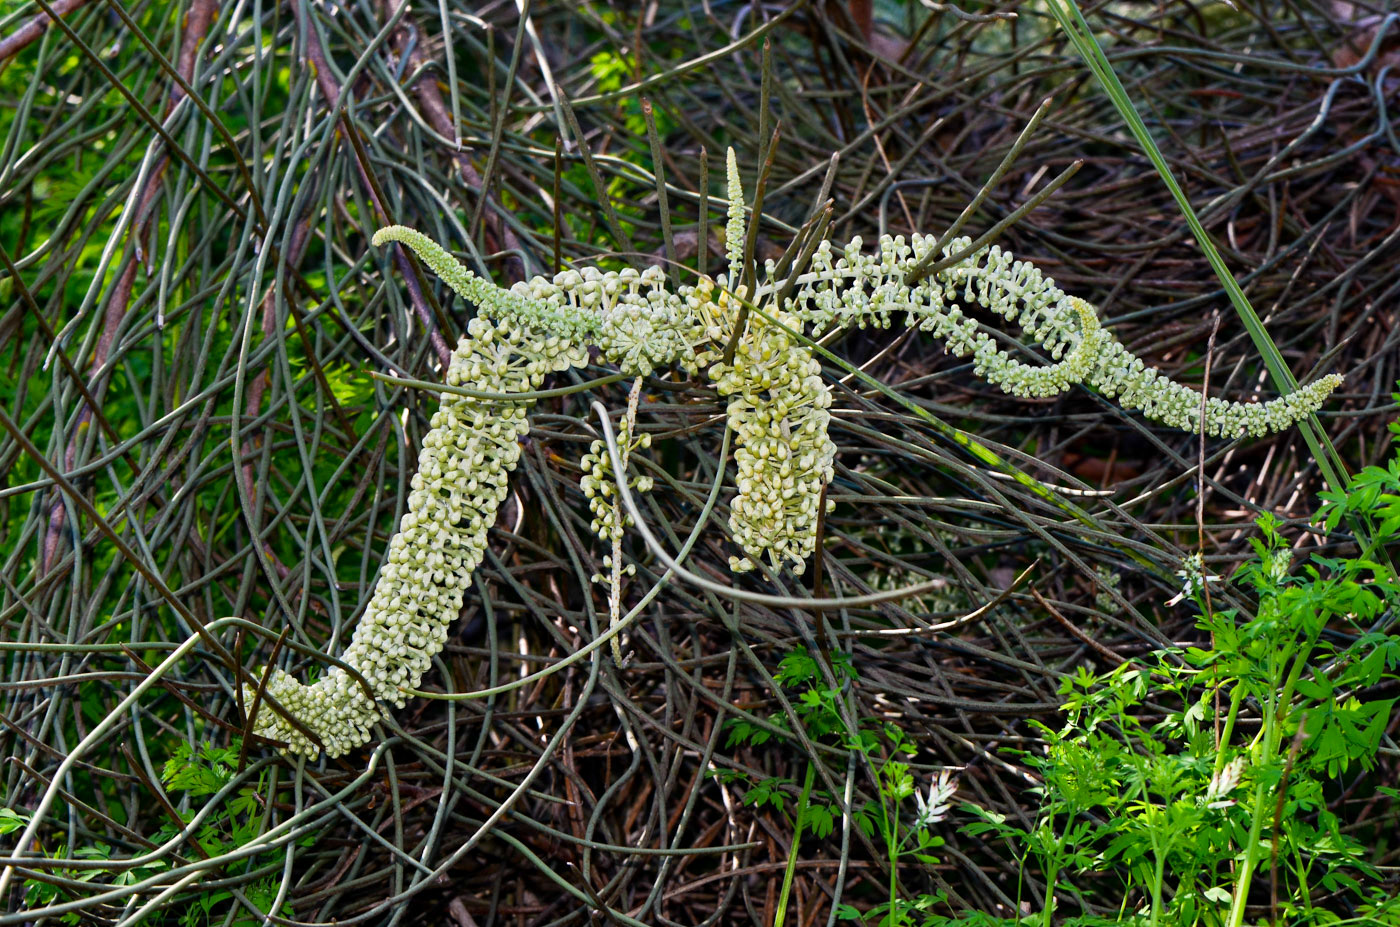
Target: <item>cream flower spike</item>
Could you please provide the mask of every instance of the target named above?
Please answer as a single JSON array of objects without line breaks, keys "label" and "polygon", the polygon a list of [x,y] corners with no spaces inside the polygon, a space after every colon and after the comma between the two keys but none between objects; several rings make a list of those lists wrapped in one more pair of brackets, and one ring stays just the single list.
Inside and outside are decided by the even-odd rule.
[{"label": "cream flower spike", "polygon": [[[914,285],[907,281],[936,240],[918,235],[881,238],[872,254],[855,238],[837,256],[824,240],[780,306],[772,266],[748,297],[758,309],[737,344],[733,363],[710,368],[736,433],[737,494],[731,508],[730,528],[745,555],[731,560],[733,570],[752,569],[762,557],[801,571],[814,549],[817,511],[823,489],[833,477],[834,446],[827,434],[832,396],[801,332],[855,326],[888,327],[895,315],[943,340],[949,352],[973,360],[973,372],[1015,396],[1047,397],[1081,383],[1172,427],[1228,438],[1282,431],[1318,409],[1343,380],[1332,374],[1265,404],[1230,402],[1201,395],[1148,367],[1102,327],[1091,305],[1062,291],[1036,267],[996,247],[981,250]],[[309,685],[273,668],[265,693],[298,723],[264,702],[256,709],[253,732],[286,743],[288,752],[315,756],[318,740],[333,757],[365,743],[389,704],[401,706],[444,644],[449,623],[457,617],[519,453],[531,400],[476,400],[448,392],[425,437],[407,506],[368,605],[340,661]],[[547,374],[587,363],[590,344],[633,377],[675,365],[695,374],[730,336],[744,292],[729,289],[742,276],[745,230],[743,195],[733,151],[728,156],[727,287],[705,278],[670,292],[660,267],[605,273],[587,267],[501,289],[467,269],[428,237],[400,225],[379,230],[373,243],[399,242],[411,248],[442,280],[479,309],[448,365],[447,383],[493,393],[527,393],[538,388]],[[1007,354],[961,307],[975,304],[1015,324],[1052,359],[1049,365],[1028,365]],[[598,517],[598,532],[612,538],[626,526],[620,520]],[[588,470],[594,491],[617,476],[599,465]],[[944,256],[967,248],[965,237],[946,244]]]},{"label": "cream flower spike", "polygon": [[[1316,411],[1344,379],[1330,374],[1285,396],[1263,403],[1239,403],[1209,397],[1202,422],[1200,394],[1147,366],[1100,326],[1091,305],[1062,291],[1036,267],[995,246],[975,252],[940,273],[910,285],[906,279],[936,243],[932,236],[915,235],[907,243],[903,236],[881,237],[876,255],[863,253],[861,238],[852,239],[838,260],[828,242],[822,242],[782,309],[795,314],[814,327],[888,326],[894,314],[904,312],[907,322],[944,340],[948,352],[974,360],[974,373],[1016,396],[1050,397],[1080,382],[1168,426],[1216,437],[1260,436],[1286,429]],[[975,304],[1019,325],[1056,361],[1069,349],[1065,362],[1047,367],[1032,367],[1015,360],[963,313],[962,306]],[[971,239],[959,237],[942,248],[944,257],[967,249]]]},{"label": "cream flower spike", "polygon": [[728,287],[735,293],[742,280],[743,270],[742,266],[747,235],[744,196],[735,151],[731,146],[727,151],[727,186],[728,206],[725,239]]},{"label": "cream flower spike", "polygon": [[[486,401],[446,393],[425,437],[404,514],[390,545],[370,600],[341,659],[360,677],[334,665],[313,683],[303,684],[279,668],[272,670],[265,692],[318,739],[329,756],[336,757],[365,743],[389,704],[404,707],[404,688],[415,688],[446,640],[449,624],[459,616],[474,571],[484,556],[488,532],[507,493],[507,478],[520,457],[519,439],[529,431],[526,411],[533,401]],[[547,374],[587,362],[587,352],[564,344],[555,336],[516,322],[493,322],[477,317],[451,357],[446,383],[483,391],[514,393],[538,389]],[[258,736],[287,743],[286,752],[314,757],[320,752],[314,740],[267,704],[258,706],[252,728]],[[245,689],[246,704],[253,704],[254,691]]]},{"label": "cream flower spike", "polygon": [[[766,553],[775,571],[786,564],[800,575],[815,548],[818,518],[824,487],[833,479],[836,448],[828,435],[831,393],[822,379],[820,362],[784,328],[756,315],[737,347],[733,365],[716,364],[711,371],[719,394],[730,397],[726,417],[735,434],[738,491],[731,504],[730,530],[746,556],[729,558],[734,572],[750,571]],[[791,315],[777,319],[790,329],[801,330],[801,321]]]},{"label": "cream flower spike", "polygon": [[[819,508],[824,488],[832,479],[836,448],[828,435],[832,397],[810,347],[784,329],[800,332],[805,325],[799,314],[780,312],[777,326],[757,313],[749,316],[746,331],[740,332],[732,364],[716,363],[709,371],[719,394],[730,397],[726,417],[735,434],[736,494],[731,503],[730,531],[745,556],[730,558],[731,571],[751,571],[766,554],[774,571],[786,565],[800,575],[815,548]],[[728,222],[726,226],[727,288],[742,303],[747,295],[743,286],[746,237],[744,196],[734,148],[727,149]],[[762,304],[759,292],[752,295],[764,312],[776,312],[776,306]]]}]

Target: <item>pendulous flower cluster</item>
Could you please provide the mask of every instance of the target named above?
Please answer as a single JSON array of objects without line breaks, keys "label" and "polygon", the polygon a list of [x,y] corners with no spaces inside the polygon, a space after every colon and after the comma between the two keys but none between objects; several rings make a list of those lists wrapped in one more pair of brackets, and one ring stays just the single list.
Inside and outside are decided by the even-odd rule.
[{"label": "pendulous flower cluster", "polygon": [[[1091,305],[1066,293],[1034,266],[994,246],[967,254],[937,273],[915,281],[918,266],[938,246],[933,236],[883,237],[869,254],[858,237],[839,250],[821,241],[805,271],[787,280],[770,264],[744,286],[745,210],[734,152],[728,158],[727,275],[669,289],[660,267],[604,273],[590,267],[500,288],[474,274],[424,235],[401,225],[379,230],[373,243],[402,242],[479,312],[452,357],[447,384],[495,394],[529,394],[550,373],[586,363],[590,345],[629,375],[643,376],[674,365],[693,375],[708,367],[736,432],[737,493],[731,505],[730,530],[745,556],[730,558],[734,571],[752,569],[763,556],[801,572],[814,547],[822,492],[833,477],[835,446],[828,434],[832,401],[806,333],[853,326],[886,328],[896,317],[943,340],[949,353],[972,359],[974,373],[1017,397],[1048,397],[1082,383],[1173,427],[1227,437],[1282,431],[1316,410],[1343,380],[1334,374],[1265,404],[1208,399],[1150,368],[1102,328]],[[459,612],[520,450],[530,399],[480,399],[447,392],[424,443],[408,503],[368,606],[341,661],[308,686],[277,668],[271,671],[265,695],[277,705],[258,707],[254,733],[286,744],[293,753],[338,755],[366,742],[386,703],[402,706],[405,689],[416,687]],[[616,498],[616,477],[600,442],[595,442],[582,466],[596,533],[617,548],[626,525]],[[1019,326],[1050,362],[1030,365],[1010,355],[965,310],[975,305]],[[940,249],[944,259],[962,254],[971,242],[957,238]],[[628,450],[646,447],[649,437],[634,440],[630,425],[622,437]],[[629,484],[645,491],[651,483],[642,477]]]},{"label": "pendulous flower cluster", "polygon": [[804,327],[804,319],[796,313],[754,314],[744,321],[746,288],[740,281],[745,241],[743,193],[736,159],[731,148],[727,158],[729,205],[726,239],[728,274],[720,278],[721,296],[711,314],[708,335],[713,343],[734,344],[732,362],[718,361],[708,371],[720,395],[729,397],[726,420],[735,433],[736,494],[731,503],[730,531],[745,556],[730,556],[729,565],[733,572],[751,571],[765,554],[776,571],[786,563],[799,575],[815,548],[823,490],[833,477],[836,447],[828,435],[832,397],[821,376],[821,365],[797,335]]},{"label": "pendulous flower cluster", "polygon": [[[388,703],[401,708],[406,701],[402,689],[415,687],[445,642],[449,624],[459,616],[474,571],[484,556],[487,534],[507,493],[507,478],[520,457],[519,439],[528,432],[527,410],[534,402],[482,400],[446,393],[424,439],[407,504],[369,603],[340,662],[354,668],[359,678],[338,664],[313,683],[303,684],[279,668],[272,668],[265,694],[299,722],[300,728],[267,704],[259,706],[252,729],[256,735],[287,743],[286,752],[316,756],[321,746],[334,758],[366,742]],[[587,362],[586,350],[520,322],[491,322],[478,316],[452,355],[446,383],[479,391],[519,393],[537,389],[547,374]],[[254,695],[250,689],[244,694],[250,705]]]},{"label": "pendulous flower cluster", "polygon": [[737,493],[732,502],[729,523],[734,540],[746,554],[729,560],[734,572],[753,570],[757,558],[767,554],[775,571],[786,561],[800,575],[816,545],[817,525],[824,487],[833,479],[836,448],[828,435],[831,395],[821,377],[821,365],[785,328],[802,327],[798,318],[779,318],[781,326],[756,317],[737,347],[732,364],[716,363],[711,370],[718,394],[729,397],[727,419],[736,436]]},{"label": "pendulous flower cluster", "polygon": [[[622,511],[618,503],[617,477],[614,473],[611,458],[602,440],[596,440],[591,443],[589,452],[581,460],[582,476],[580,485],[594,517],[590,527],[594,534],[608,544],[620,541],[632,520],[630,515]],[[648,449],[651,445],[651,435],[646,433],[633,437],[628,421],[624,419],[619,426],[617,438],[619,447],[624,448],[624,466],[627,454],[638,449]],[[628,487],[636,492],[648,492],[653,488],[654,479],[644,476],[628,476]]]}]

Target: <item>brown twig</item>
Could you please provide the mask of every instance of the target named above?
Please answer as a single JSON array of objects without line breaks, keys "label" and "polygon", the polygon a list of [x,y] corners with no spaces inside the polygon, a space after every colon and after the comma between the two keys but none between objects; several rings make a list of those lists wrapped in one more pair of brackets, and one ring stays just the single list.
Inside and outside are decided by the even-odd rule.
[{"label": "brown twig", "polygon": [[1033,596],[1044,609],[1072,635],[1112,662],[1116,665],[1128,662],[1128,660],[1095,639],[1076,626],[1039,593],[1033,584],[1028,587]]},{"label": "brown twig", "polygon": [[[0,39],[0,63],[7,60],[42,36],[53,20],[46,12],[40,12],[9,35]],[[89,0],[55,0],[51,5],[53,12],[61,16],[65,16],[86,4]]]}]

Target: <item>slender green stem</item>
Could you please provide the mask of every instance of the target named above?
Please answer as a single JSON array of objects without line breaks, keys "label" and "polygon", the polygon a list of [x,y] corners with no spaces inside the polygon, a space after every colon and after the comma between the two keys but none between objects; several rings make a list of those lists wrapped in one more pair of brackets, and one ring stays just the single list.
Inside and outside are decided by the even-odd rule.
[{"label": "slender green stem", "polygon": [[1154,871],[1152,889],[1153,901],[1150,916],[1150,927],[1158,927],[1160,920],[1160,913],[1162,908],[1166,858],[1166,853],[1158,842],[1158,834],[1155,827],[1149,827],[1149,833],[1152,841],[1154,857]]},{"label": "slender green stem", "polygon": [[887,918],[887,923],[893,926],[897,924],[896,909],[898,898],[898,801],[892,799],[888,815],[889,825],[887,832],[887,845],[889,860],[889,888]]},{"label": "slender green stem", "polygon": [[1231,692],[1231,702],[1221,737],[1215,760],[1213,774],[1217,776],[1222,772],[1226,762],[1225,758],[1245,692],[1245,687],[1243,682],[1237,680]]},{"label": "slender green stem", "polygon": [[1254,873],[1257,854],[1264,815],[1262,809],[1266,796],[1266,786],[1261,782],[1256,784],[1252,809],[1252,819],[1247,842],[1238,874],[1231,906],[1227,922],[1228,927],[1240,927],[1244,917],[1246,901]]},{"label": "slender green stem", "polygon": [[[1042,927],[1052,927],[1052,922],[1054,907],[1054,892],[1061,866],[1060,859],[1063,849],[1063,838],[1057,838],[1053,841],[1052,852],[1045,853],[1045,871],[1046,887],[1043,908],[1041,914],[1041,921]],[[1045,824],[1046,831],[1050,834],[1054,835],[1054,815],[1052,811],[1047,813]]]},{"label": "slender green stem", "polygon": [[1306,667],[1314,641],[1311,637],[1306,644],[1300,647],[1289,674],[1280,692],[1276,710],[1278,716],[1275,726],[1275,743],[1270,745],[1271,753],[1276,753],[1282,748],[1283,722],[1287,720],[1292,706],[1292,697],[1303,671]]},{"label": "slender green stem", "polygon": [[794,827],[776,913],[773,927],[782,927],[795,874],[798,850],[804,827],[804,821],[814,780],[815,764],[809,761],[802,790],[797,804]]},{"label": "slender green stem", "polygon": [[[1275,685],[1272,697],[1265,699],[1264,728],[1258,762],[1270,761],[1279,754],[1284,726],[1295,688],[1309,657],[1317,635],[1313,631],[1303,645],[1285,650],[1272,664],[1279,667],[1289,666],[1289,671],[1281,685]],[[1227,927],[1240,927],[1243,921],[1246,902],[1256,870],[1265,812],[1264,807],[1268,790],[1262,779],[1256,784],[1251,811],[1251,825],[1235,887]]]}]

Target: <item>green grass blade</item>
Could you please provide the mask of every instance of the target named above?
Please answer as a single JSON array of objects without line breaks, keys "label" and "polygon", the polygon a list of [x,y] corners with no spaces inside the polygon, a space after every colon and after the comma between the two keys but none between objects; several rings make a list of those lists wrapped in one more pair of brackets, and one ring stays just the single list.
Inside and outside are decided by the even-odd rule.
[{"label": "green grass blade", "polygon": [[[1174,177],[1164,157],[1083,16],[1075,0],[1048,0],[1048,6],[1072,44],[1098,80],[1131,132],[1162,178],[1223,286],[1280,392],[1286,394],[1297,390],[1298,384],[1263,324],[1199,220],[1188,198]],[[1330,489],[1343,490],[1348,481],[1346,467],[1314,414],[1299,423],[1300,430]]]}]

